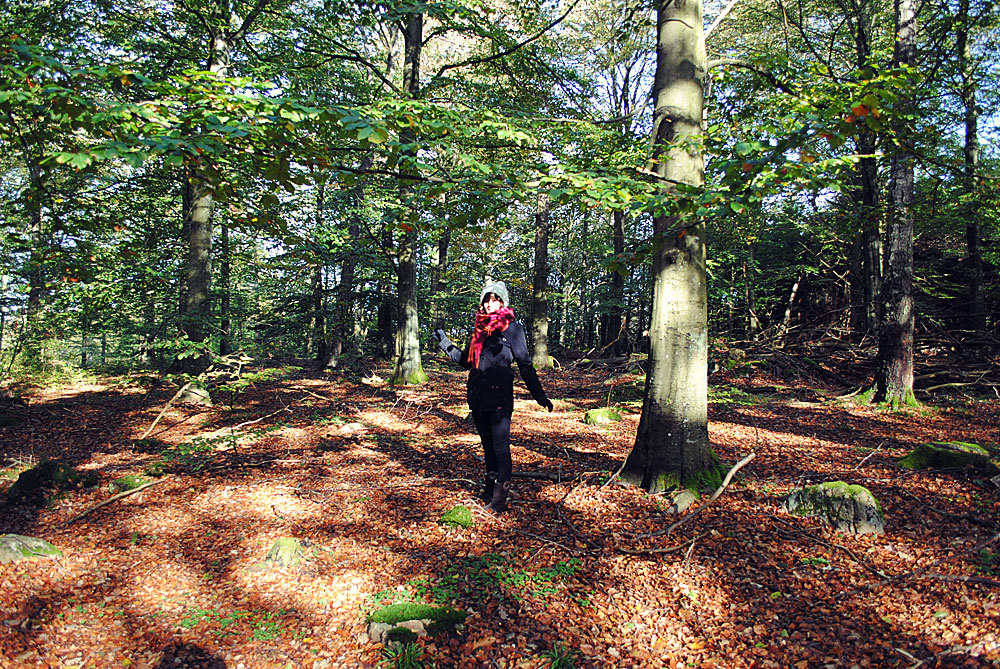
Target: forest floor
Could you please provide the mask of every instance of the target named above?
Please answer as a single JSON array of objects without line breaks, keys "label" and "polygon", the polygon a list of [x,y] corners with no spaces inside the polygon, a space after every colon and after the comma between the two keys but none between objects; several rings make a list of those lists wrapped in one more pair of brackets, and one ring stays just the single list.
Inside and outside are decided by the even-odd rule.
[{"label": "forest floor", "polygon": [[[895,461],[921,442],[957,440],[995,445],[1000,438],[1000,400],[935,394],[921,407],[893,413],[839,399],[831,375],[791,378],[756,368],[750,377],[713,374],[709,431],[714,450],[727,466],[756,453],[713,504],[668,535],[670,500],[630,486],[606,485],[633,446],[639,415],[634,368],[568,368],[540,374],[557,408],[551,414],[536,407],[520,384],[512,429],[515,470],[527,475],[514,479],[512,510],[496,518],[481,510],[476,498],[482,467],[478,439],[465,419],[464,376],[435,357],[425,363],[431,382],[417,389],[392,389],[377,377],[388,370],[318,372],[271,364],[214,393],[216,407],[171,406],[147,440],[139,440],[177,389],[165,383],[152,390],[139,374],[27,389],[21,423],[0,428],[6,478],[0,478],[2,498],[21,469],[50,457],[99,476],[100,486],[70,490],[42,505],[4,503],[0,531],[42,537],[63,550],[60,558],[0,565],[0,667],[373,667],[386,662],[383,647],[368,640],[365,614],[389,602],[408,600],[454,604],[468,612],[464,630],[419,641],[425,667],[843,667],[1000,666],[1000,489],[966,471],[908,471]],[[885,535],[837,535],[819,520],[785,515],[780,502],[793,488],[834,479],[864,485],[879,499],[886,515]],[[108,483],[166,461],[164,481],[71,520],[110,496]],[[308,545],[300,566],[262,571],[254,569],[280,537],[295,537]],[[625,420],[600,428],[582,423],[583,411],[610,404],[621,408]],[[474,526],[462,529],[438,523],[457,504],[471,508]]]}]

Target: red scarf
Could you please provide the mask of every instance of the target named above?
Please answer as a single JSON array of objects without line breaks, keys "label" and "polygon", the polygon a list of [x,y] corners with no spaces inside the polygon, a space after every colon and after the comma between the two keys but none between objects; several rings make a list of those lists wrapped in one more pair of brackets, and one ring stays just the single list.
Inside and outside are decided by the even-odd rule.
[{"label": "red scarf", "polygon": [[468,360],[474,367],[478,368],[483,345],[486,339],[496,331],[505,331],[514,319],[514,313],[512,308],[506,306],[490,314],[482,312],[476,314],[474,335],[470,343]]}]

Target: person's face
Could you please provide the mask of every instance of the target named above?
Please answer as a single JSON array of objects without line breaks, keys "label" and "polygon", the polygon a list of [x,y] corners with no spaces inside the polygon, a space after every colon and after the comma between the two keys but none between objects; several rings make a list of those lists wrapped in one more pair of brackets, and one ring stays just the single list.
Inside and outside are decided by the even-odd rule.
[{"label": "person's face", "polygon": [[487,314],[493,313],[504,307],[503,301],[495,294],[491,293],[484,300],[482,307]]}]

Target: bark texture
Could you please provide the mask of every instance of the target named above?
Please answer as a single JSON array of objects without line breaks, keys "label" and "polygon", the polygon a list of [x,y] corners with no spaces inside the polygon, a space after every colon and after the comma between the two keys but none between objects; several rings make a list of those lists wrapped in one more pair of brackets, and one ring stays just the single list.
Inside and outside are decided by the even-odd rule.
[{"label": "bark texture", "polygon": [[[405,226],[399,241],[397,261],[397,301],[396,360],[392,380],[394,384],[418,384],[426,381],[427,377],[423,370],[420,356],[417,293],[416,251],[417,233],[415,227]],[[416,98],[419,91],[420,58],[423,38],[423,14],[411,14],[404,29],[404,90],[412,98]],[[400,132],[400,141],[403,146],[414,145],[415,138],[410,131]],[[400,182],[400,195],[404,201],[410,189],[405,175]],[[416,149],[404,149],[404,165],[416,158]]]},{"label": "bark texture", "polygon": [[[914,322],[913,285],[913,240],[914,164],[912,152],[912,133],[908,123],[901,123],[897,129],[897,136],[901,138],[901,150],[892,158],[889,197],[889,218],[886,237],[882,303],[883,313],[879,334],[879,342],[874,401],[886,403],[894,407],[914,403],[913,390],[913,344]],[[916,62],[916,39],[917,27],[916,6],[914,0],[895,0],[896,29],[895,61],[898,66],[913,66]],[[912,109],[912,99],[903,94],[901,102],[904,109]]]},{"label": "bark texture", "polygon": [[[707,303],[705,231],[703,222],[694,217],[660,216],[654,220],[653,300],[650,330],[650,356],[643,410],[634,446],[623,468],[622,479],[654,493],[678,485],[697,487],[707,479],[718,478],[718,467],[709,446],[707,426]],[[701,0],[660,0],[657,4],[657,64],[654,83],[655,110],[650,164],[664,180],[664,194],[669,197],[676,182],[700,188],[704,182],[704,165],[701,145],[705,62]]]},{"label": "bark texture", "polygon": [[538,196],[535,218],[535,236],[533,286],[531,312],[532,310],[532,361],[535,368],[547,368],[553,365],[548,349],[548,308],[547,295],[548,273],[548,251],[550,202],[547,194],[543,193]]}]

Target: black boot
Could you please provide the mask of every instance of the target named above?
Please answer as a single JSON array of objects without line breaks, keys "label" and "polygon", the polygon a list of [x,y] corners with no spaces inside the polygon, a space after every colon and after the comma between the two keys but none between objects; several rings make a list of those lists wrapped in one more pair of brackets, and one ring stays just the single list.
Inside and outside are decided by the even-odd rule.
[{"label": "black boot", "polygon": [[510,480],[502,482],[497,481],[493,489],[492,497],[490,503],[486,506],[487,510],[497,513],[501,513],[507,509],[506,503],[510,486]]},{"label": "black boot", "polygon": [[484,481],[484,485],[479,497],[484,504],[488,504],[492,499],[494,492],[497,474],[496,472],[487,472]]}]

